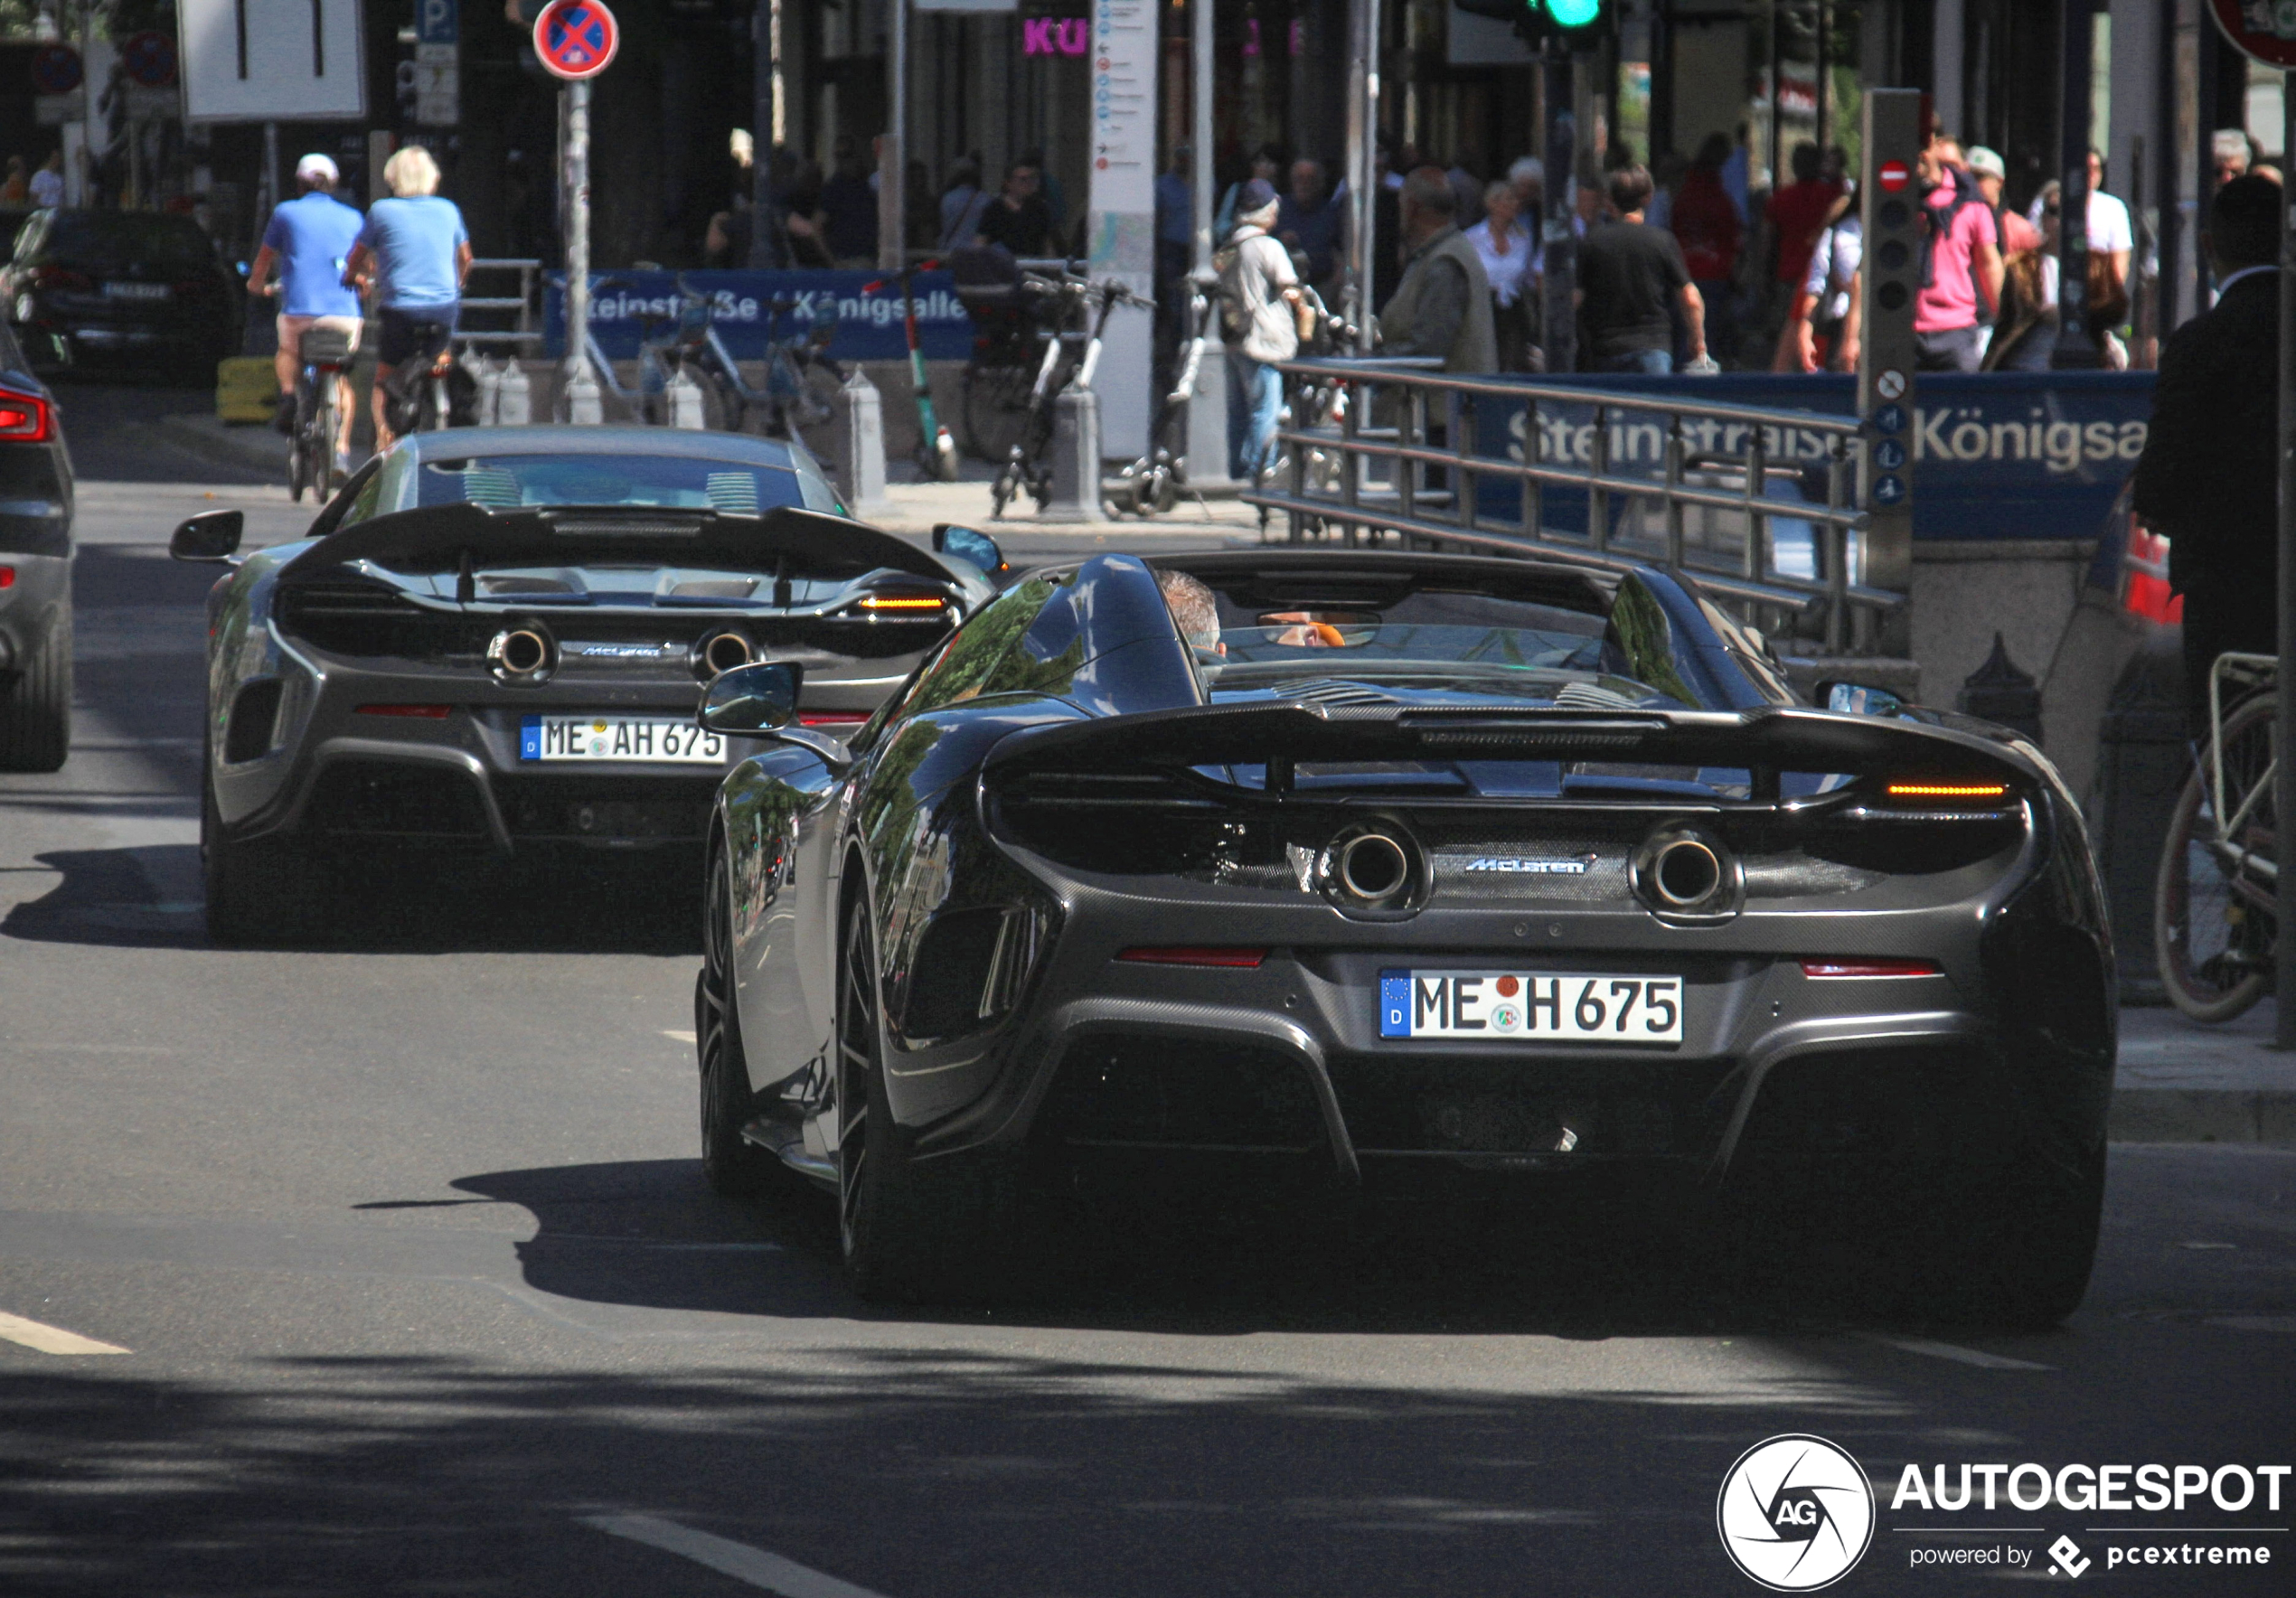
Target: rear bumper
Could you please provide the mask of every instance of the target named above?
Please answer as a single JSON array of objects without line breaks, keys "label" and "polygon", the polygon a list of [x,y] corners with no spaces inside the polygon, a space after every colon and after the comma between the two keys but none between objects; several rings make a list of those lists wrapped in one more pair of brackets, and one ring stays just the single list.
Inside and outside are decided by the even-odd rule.
[{"label": "rear bumper", "polygon": [[[2102,1147],[2113,1067],[2113,1020],[2101,948],[2085,932],[2056,926],[2037,941],[2028,923],[1998,903],[1869,916],[1747,913],[1728,927],[1686,934],[1633,910],[1548,910],[1533,920],[1473,911],[1424,913],[1405,930],[1310,912],[1279,919],[1210,906],[1097,903],[1069,896],[1056,944],[1019,1019],[980,1040],[924,1049],[892,1067],[895,1114],[919,1131],[919,1152],[1004,1146],[1050,1156],[1287,1154],[1348,1187],[1440,1195],[1470,1185],[1612,1167],[1661,1169],[1705,1182],[1773,1165],[1876,1173],[1891,1165],[1986,1167]],[[1675,975],[1684,982],[1684,1040],[1675,1047],[1379,1037],[1379,973],[1397,969]],[[1256,969],[1149,965],[1117,960],[1125,945],[1209,942],[1268,948]],[[1915,977],[1811,977],[1803,958],[1914,954],[1937,962],[1937,974]],[[2077,1017],[2041,1013],[2083,959],[2099,971]],[[2012,924],[2037,963],[2021,971],[2000,934]]]},{"label": "rear bumper", "polygon": [[0,552],[0,564],[14,569],[14,582],[0,590],[0,675],[14,672],[62,620],[71,602],[70,556],[31,555]]}]

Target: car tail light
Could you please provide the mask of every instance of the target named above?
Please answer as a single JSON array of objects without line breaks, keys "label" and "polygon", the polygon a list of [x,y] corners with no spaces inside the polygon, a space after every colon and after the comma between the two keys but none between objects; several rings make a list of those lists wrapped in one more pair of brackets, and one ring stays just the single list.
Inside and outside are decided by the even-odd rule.
[{"label": "car tail light", "polygon": [[1940,974],[1936,964],[1928,961],[1844,958],[1837,959],[1802,960],[1800,964],[1806,978],[1865,978],[1931,976]]},{"label": "car tail light", "polygon": [[1121,962],[1162,964],[1239,968],[1257,968],[1269,952],[1264,948],[1192,946],[1147,946],[1124,949],[1117,957]]},{"label": "car tail light", "polygon": [[797,719],[801,726],[832,728],[858,726],[869,720],[870,712],[854,710],[851,711],[819,711],[801,712]]},{"label": "car tail light", "polygon": [[15,569],[13,566],[0,565],[0,591],[14,587],[16,576]]},{"label": "car tail light", "polygon": [[1949,780],[1893,781],[1886,785],[1887,796],[1895,800],[1962,802],[2000,800],[2009,794],[2008,784],[1997,782],[1960,782]]},{"label": "car tail light", "polygon": [[85,274],[61,266],[46,265],[36,268],[31,275],[32,285],[36,288],[83,292],[94,292],[94,280]]},{"label": "car tail light", "polygon": [[0,389],[0,443],[46,443],[53,437],[53,410],[52,403],[42,397]]},{"label": "car tail light", "polygon": [[356,706],[356,714],[409,719],[443,719],[449,715],[451,707],[441,704],[400,703],[372,703]]},{"label": "car tail light", "polygon": [[927,611],[938,611],[946,606],[946,597],[936,594],[876,593],[865,596],[857,602],[857,608],[866,613],[919,614]]}]

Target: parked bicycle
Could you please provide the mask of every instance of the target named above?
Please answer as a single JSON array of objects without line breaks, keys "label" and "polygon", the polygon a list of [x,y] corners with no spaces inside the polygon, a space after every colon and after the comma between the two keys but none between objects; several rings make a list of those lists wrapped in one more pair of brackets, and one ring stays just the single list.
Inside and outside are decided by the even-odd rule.
[{"label": "parked bicycle", "polygon": [[[757,389],[746,381],[717,327],[718,301],[678,275],[675,309],[640,313],[635,384],[625,384],[593,329],[587,343],[592,366],[601,383],[645,425],[706,428],[712,405],[722,430],[746,432],[753,412],[760,418],[760,430],[804,446],[803,429],[833,416],[834,390],[845,380],[842,366],[826,353],[836,334],[840,319],[835,300],[814,301],[787,336],[777,335],[784,314],[802,308],[796,300],[775,299],[768,306],[766,386]],[[626,280],[603,279],[599,289],[634,287]]]},{"label": "parked bicycle", "polygon": [[1052,433],[1053,404],[1058,395],[1070,388],[1090,390],[1103,344],[1107,324],[1116,306],[1127,304],[1153,311],[1154,303],[1115,278],[1095,283],[1067,273],[1058,279],[1028,272],[1023,286],[1042,296],[1057,296],[1066,308],[1060,322],[1077,315],[1088,316],[1090,332],[1082,355],[1064,381],[1056,381],[1063,343],[1058,337],[1048,339],[1021,428],[992,486],[992,520],[1001,519],[1007,504],[1025,490],[1041,509],[1050,502],[1053,486],[1049,448]]},{"label": "parked bicycle", "polygon": [[353,356],[351,334],[336,327],[314,325],[305,330],[300,340],[293,430],[289,442],[289,483],[292,499],[299,503],[307,487],[319,501],[328,498],[348,475],[346,454],[342,446],[347,431],[342,400],[343,377]]},{"label": "parked bicycle", "polygon": [[2196,1020],[2211,1023],[2231,1020],[2253,1006],[2271,988],[2276,937],[2276,832],[2275,783],[2276,658],[2269,655],[2226,653],[2216,659],[2209,682],[2210,738],[2175,806],[2155,881],[2155,950],[2166,990],[2175,1007]]}]

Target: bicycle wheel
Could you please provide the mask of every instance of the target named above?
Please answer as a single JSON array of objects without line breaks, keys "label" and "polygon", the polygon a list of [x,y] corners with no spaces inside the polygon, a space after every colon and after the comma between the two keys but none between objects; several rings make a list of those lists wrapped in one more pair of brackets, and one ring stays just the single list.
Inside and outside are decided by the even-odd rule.
[{"label": "bicycle wheel", "polygon": [[1034,380],[1034,370],[1017,366],[977,365],[967,367],[964,380],[964,448],[976,459],[999,464],[1007,458],[1014,443],[1020,440],[1027,420],[1028,400]]},{"label": "bicycle wheel", "polygon": [[332,496],[343,479],[335,468],[340,417],[334,381],[325,381],[315,402],[314,415],[305,436],[305,452],[309,458],[308,477],[315,486],[315,497],[323,501]]},{"label": "bicycle wheel", "polygon": [[2253,1006],[2270,986],[2273,938],[2270,881],[2240,873],[2224,846],[2225,842],[2271,857],[2275,851],[2275,813],[2270,783],[2276,696],[2262,693],[2239,705],[2225,721],[2221,737],[2225,801],[2237,815],[2251,795],[2255,796],[2233,839],[2220,840],[2206,763],[2188,780],[2176,804],[2156,877],[2154,943],[2161,977],[2171,1001],[2184,1014],[2207,1024],[2231,1020]]}]

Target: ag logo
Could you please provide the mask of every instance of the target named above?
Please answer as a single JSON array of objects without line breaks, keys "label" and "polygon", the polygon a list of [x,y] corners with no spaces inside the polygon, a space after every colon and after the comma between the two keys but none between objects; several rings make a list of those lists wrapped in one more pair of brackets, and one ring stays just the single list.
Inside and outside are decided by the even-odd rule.
[{"label": "ag logo", "polygon": [[1742,1454],[1726,1475],[1717,1503],[1717,1528],[1724,1547],[1741,1572],[1761,1585],[1780,1592],[1806,1592],[1828,1586],[1855,1567],[1870,1544],[1876,1515],[1871,1489],[1862,1467],[1849,1453],[1821,1437],[1787,1434],[1764,1441]]}]

